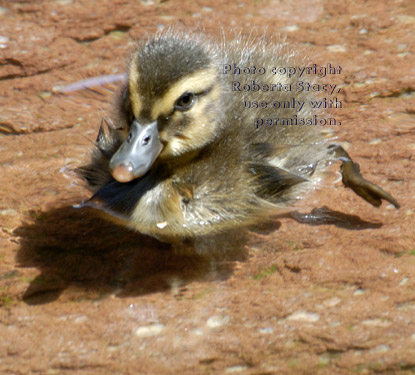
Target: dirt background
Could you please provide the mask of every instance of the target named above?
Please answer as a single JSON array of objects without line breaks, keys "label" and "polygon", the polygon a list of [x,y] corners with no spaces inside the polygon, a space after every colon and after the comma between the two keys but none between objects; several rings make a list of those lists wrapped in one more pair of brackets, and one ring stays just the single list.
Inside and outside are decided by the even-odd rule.
[{"label": "dirt background", "polygon": [[[414,189],[415,113],[415,4],[412,0],[324,1],[261,0],[220,4],[212,0],[200,1],[66,0],[0,1],[0,374],[362,374],[415,374],[415,208]],[[115,85],[66,93],[59,92],[59,88],[82,79],[125,72],[125,60],[139,37],[163,27],[176,24],[203,27],[207,33],[217,35],[232,28],[283,35],[314,62],[340,64],[344,73],[331,81],[345,85],[340,98],[345,106],[335,114],[343,122],[337,133],[368,178],[393,193],[402,205],[400,211],[387,204],[375,209],[338,184],[312,196],[303,211],[324,214],[325,206],[339,213],[333,224],[304,224],[289,218],[280,218],[270,234],[252,234],[247,260],[220,263],[213,272],[208,261],[199,257],[173,255],[168,246],[101,220],[94,211],[71,207],[90,196],[82,182],[75,178],[72,169],[87,162],[102,117],[108,112]]]}]

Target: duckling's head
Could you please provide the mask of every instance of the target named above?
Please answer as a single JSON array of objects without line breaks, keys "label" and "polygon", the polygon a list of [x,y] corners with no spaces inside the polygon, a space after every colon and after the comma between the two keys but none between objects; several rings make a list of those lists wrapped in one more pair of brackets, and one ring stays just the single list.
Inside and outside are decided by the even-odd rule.
[{"label": "duckling's head", "polygon": [[220,126],[222,85],[220,80],[215,46],[198,37],[169,33],[161,34],[145,42],[133,55],[129,64],[128,81],[122,91],[117,107],[120,126],[123,130],[123,142],[111,159],[109,166],[112,175],[118,182],[127,182],[144,175],[155,162],[174,160],[176,163],[195,155],[218,135]]}]

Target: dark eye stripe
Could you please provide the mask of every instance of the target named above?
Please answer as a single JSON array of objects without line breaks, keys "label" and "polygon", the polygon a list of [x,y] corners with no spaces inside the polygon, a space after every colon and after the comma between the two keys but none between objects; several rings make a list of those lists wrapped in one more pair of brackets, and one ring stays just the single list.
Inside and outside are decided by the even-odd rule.
[{"label": "dark eye stripe", "polygon": [[[207,94],[213,89],[213,84],[206,89],[200,92],[194,93],[190,92],[186,92],[179,97],[176,102],[174,106],[174,110],[186,110],[190,109],[193,105],[196,98],[203,96]],[[193,99],[188,105],[184,104],[179,104],[181,99],[188,95]]]},{"label": "dark eye stripe", "polygon": [[207,94],[211,91],[212,91],[214,85],[213,84],[206,89],[200,92],[194,94],[197,96],[203,96]]}]

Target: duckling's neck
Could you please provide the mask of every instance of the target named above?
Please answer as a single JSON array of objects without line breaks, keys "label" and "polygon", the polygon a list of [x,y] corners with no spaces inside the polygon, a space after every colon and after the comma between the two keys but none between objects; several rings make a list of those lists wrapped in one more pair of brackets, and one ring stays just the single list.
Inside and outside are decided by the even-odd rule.
[{"label": "duckling's neck", "polygon": [[161,161],[160,164],[165,166],[171,171],[179,169],[187,165],[192,162],[192,161],[198,157],[202,150],[200,149],[196,149],[198,150],[193,150],[176,157],[167,159]]}]

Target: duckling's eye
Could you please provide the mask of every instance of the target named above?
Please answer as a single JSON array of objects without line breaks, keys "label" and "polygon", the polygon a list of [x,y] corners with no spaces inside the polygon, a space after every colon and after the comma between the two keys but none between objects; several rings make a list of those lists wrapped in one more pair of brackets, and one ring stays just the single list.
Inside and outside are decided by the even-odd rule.
[{"label": "duckling's eye", "polygon": [[186,92],[176,101],[175,106],[176,109],[183,111],[190,109],[194,103],[195,94],[188,92]]}]

